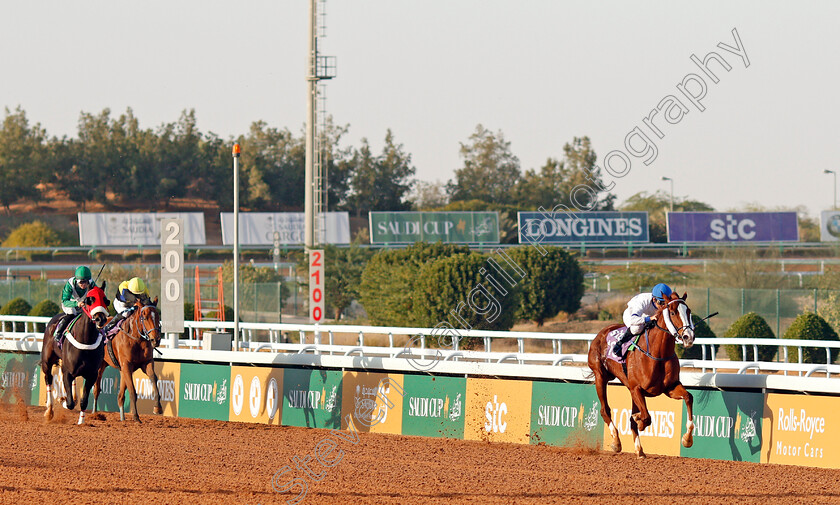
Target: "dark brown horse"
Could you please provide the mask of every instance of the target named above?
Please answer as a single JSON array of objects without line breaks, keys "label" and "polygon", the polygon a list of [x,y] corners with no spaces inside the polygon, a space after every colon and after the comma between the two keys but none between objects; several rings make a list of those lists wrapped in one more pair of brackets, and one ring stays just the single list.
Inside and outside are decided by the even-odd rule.
[{"label": "dark brown horse", "polygon": [[690,311],[685,302],[687,294],[680,298],[674,292],[659,309],[654,317],[657,325],[638,338],[635,348],[627,354],[626,369],[618,362],[606,357],[610,350],[606,342],[606,334],[624,325],[612,325],[600,331],[590,345],[588,357],[588,364],[594,374],[597,393],[601,404],[601,416],[609,428],[613,439],[612,448],[616,453],[622,451],[618,431],[611,418],[607,395],[607,383],[616,377],[629,389],[632,399],[631,428],[636,452],[639,457],[645,457],[638,434],[651,424],[651,417],[647,409],[645,398],[658,396],[664,393],[671,398],[684,400],[687,408],[687,432],[682,438],[683,447],[691,447],[693,443],[692,433],[694,429],[692,409],[693,397],[679,381],[680,364],[675,351],[675,338],[680,340],[686,348],[693,346],[694,332]]},{"label": "dark brown horse", "polygon": [[80,414],[77,424],[83,424],[89,393],[95,381],[104,354],[103,337],[100,330],[106,321],[108,301],[104,295],[104,282],[102,288],[95,286],[88,291],[83,299],[82,313],[65,333],[66,337],[60,349],[53,338],[56,325],[63,314],[53,317],[45,329],[41,353],[41,369],[45,376],[46,392],[46,410],[44,415],[50,420],[53,416],[52,393],[53,367],[59,367],[64,392],[63,405],[67,410],[73,410],[75,403],[73,383],[77,377],[84,377],[84,385],[80,400]]},{"label": "dark brown horse", "polygon": [[116,336],[111,340],[110,349],[105,354],[105,358],[99,369],[94,388],[94,411],[96,411],[97,402],[101,386],[101,379],[105,369],[109,365],[120,371],[120,388],[117,400],[121,421],[125,421],[124,404],[126,388],[129,392],[130,408],[136,422],[140,422],[136,404],[137,395],[133,379],[134,370],[142,369],[150,379],[155,397],[154,414],[161,414],[162,410],[156,375],[154,368],[154,349],[159,346],[161,340],[160,319],[156,300],[150,304],[136,306],[133,313],[123,322]]}]

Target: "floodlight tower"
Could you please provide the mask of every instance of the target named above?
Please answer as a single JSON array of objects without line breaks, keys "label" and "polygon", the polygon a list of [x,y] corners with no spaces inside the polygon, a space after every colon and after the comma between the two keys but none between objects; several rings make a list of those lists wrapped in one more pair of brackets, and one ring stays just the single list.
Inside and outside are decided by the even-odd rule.
[{"label": "floodlight tower", "polygon": [[335,78],[335,57],[320,55],[318,49],[318,39],[325,36],[325,0],[310,0],[309,41],[307,80],[307,110],[305,167],[305,245],[308,250],[325,242],[324,224],[327,201],[326,193],[327,187],[327,144],[324,137],[325,132],[318,132],[319,116],[324,128],[326,119],[323,86],[319,86],[321,81]]},{"label": "floodlight tower", "polygon": [[[329,147],[325,137],[326,133],[325,125],[326,119],[324,95],[320,82],[335,77],[335,57],[321,56],[318,49],[318,39],[325,36],[325,0],[310,0],[309,17],[309,44],[307,74],[307,105],[305,171],[305,247],[308,253],[320,248],[326,242],[325,227],[327,204],[327,159]],[[319,323],[323,316],[323,284],[309,282],[310,320]],[[321,305],[320,312],[313,316],[313,302]],[[310,282],[314,272],[313,262],[310,258]],[[319,281],[323,283],[322,274],[317,274]],[[321,132],[319,132],[319,115],[321,122]],[[323,265],[323,254],[321,253],[321,265]]]}]

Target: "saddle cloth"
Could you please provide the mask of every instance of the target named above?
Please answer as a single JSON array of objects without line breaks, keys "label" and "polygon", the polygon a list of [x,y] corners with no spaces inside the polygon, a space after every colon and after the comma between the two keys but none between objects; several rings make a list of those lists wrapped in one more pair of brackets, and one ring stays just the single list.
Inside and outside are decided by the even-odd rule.
[{"label": "saddle cloth", "polygon": [[[627,329],[626,325],[618,328],[609,332],[606,336],[606,340],[607,350],[606,357],[619,363],[624,363],[625,360],[616,355],[613,351],[614,344],[623,336]],[[627,356],[628,349],[633,343],[637,339],[633,338],[622,345],[622,355]]]},{"label": "saddle cloth", "polygon": [[122,327],[125,323],[127,319],[126,318],[116,322],[118,323],[105,334],[106,339],[110,340],[114,338],[119,332]]}]

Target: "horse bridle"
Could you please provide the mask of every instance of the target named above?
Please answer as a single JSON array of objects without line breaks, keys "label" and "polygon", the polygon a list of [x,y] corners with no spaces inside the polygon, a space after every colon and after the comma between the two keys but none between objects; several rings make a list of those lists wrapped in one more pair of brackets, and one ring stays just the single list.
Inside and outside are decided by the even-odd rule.
[{"label": "horse bridle", "polygon": [[[147,330],[144,322],[146,319],[143,314],[143,309],[148,307],[154,310],[154,305],[147,305],[137,309],[140,311],[139,318],[139,327],[140,337],[147,341],[152,342],[153,340],[151,333],[153,332],[157,332],[159,337],[161,332],[159,327],[152,316],[150,318],[154,324],[154,328]],[[156,340],[159,342],[159,339]]]},{"label": "horse bridle", "polygon": [[[138,312],[138,317],[139,321],[138,328],[140,334],[139,338],[151,343],[156,340],[150,334],[156,331],[160,336],[161,330],[156,323],[154,329],[148,330],[144,323],[147,318],[143,314],[143,309],[150,307],[154,310],[154,305],[146,305],[135,308]],[[122,328],[119,329],[132,339],[138,339]],[[154,318],[148,318],[153,320],[154,323]]]},{"label": "horse bridle", "polygon": [[693,325],[689,316],[688,315],[689,322],[678,328],[674,325],[671,316],[669,305],[676,302],[680,302],[685,303],[683,299],[677,298],[678,299],[671,300],[666,304],[663,312],[667,313],[666,328],[660,327],[658,319],[655,324],[657,328],[664,331],[677,339],[678,341],[683,342],[683,338],[682,335],[686,329],[693,329]]},{"label": "horse bridle", "polygon": [[[689,324],[678,328],[672,323],[669,306],[673,302],[685,302],[681,297],[667,302],[663,311],[667,313],[666,328],[660,327],[658,319],[655,323],[655,327],[672,336],[682,342],[682,338],[681,333],[687,328],[692,328],[689,315]],[[658,362],[668,361],[676,357],[676,351],[673,355],[663,358],[654,356],[649,352],[650,346],[648,329],[644,331],[646,344],[648,350],[643,349],[637,345],[634,344],[636,349],[640,351],[646,356]],[[674,328],[673,332],[669,328]]]}]

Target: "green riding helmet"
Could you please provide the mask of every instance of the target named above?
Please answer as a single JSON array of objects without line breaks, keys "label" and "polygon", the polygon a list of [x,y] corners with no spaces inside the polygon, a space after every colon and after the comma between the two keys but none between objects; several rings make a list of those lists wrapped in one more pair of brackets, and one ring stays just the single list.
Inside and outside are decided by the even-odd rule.
[{"label": "green riding helmet", "polygon": [[79,266],[75,271],[74,277],[78,280],[90,280],[92,276],[91,271],[88,267],[84,266]]}]

